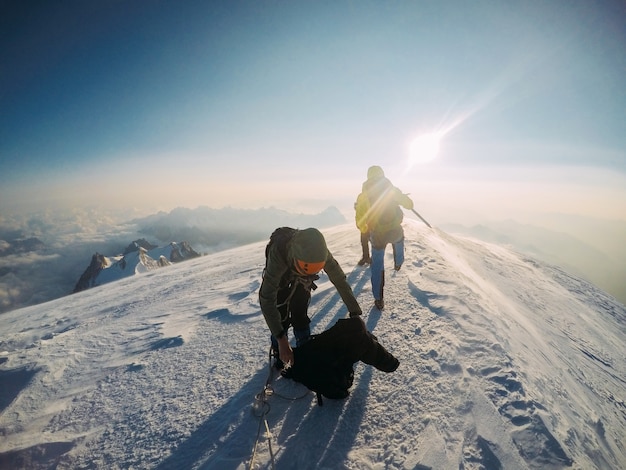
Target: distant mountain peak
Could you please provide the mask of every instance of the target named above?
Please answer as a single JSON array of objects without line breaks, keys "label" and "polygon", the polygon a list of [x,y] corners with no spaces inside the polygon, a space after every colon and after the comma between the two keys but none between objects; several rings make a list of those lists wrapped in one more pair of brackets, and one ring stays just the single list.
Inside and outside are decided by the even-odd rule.
[{"label": "distant mountain peak", "polygon": [[125,254],[137,251],[141,248],[147,250],[151,250],[158,247],[157,245],[153,245],[144,238],[142,238],[134,241],[129,244],[125,249],[123,253]]},{"label": "distant mountain peak", "polygon": [[74,293],[137,274],[157,269],[200,256],[185,240],[179,243],[173,242],[163,247],[153,245],[143,238],[131,243],[124,251],[122,255],[108,257],[98,253],[94,254],[89,265],[78,281],[74,289]]}]

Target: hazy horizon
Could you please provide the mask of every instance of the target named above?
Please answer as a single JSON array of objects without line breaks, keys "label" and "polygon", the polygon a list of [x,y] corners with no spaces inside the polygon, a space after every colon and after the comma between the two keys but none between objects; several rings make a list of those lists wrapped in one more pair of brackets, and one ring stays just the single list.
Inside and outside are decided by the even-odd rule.
[{"label": "hazy horizon", "polygon": [[[566,0],[517,4],[485,2],[310,2],[282,3],[217,1],[157,2],[139,0],[131,3],[4,3],[1,19],[0,67],[0,213],[86,205],[117,208],[232,207],[253,208],[319,201],[348,206],[358,194],[369,165],[381,165],[396,184],[414,197],[419,207],[434,213],[456,207],[488,214],[512,211],[577,213],[626,220],[626,94],[624,84],[626,65],[626,6],[619,0],[573,6]],[[430,162],[412,152],[413,139],[430,134],[439,136],[437,157]]]},{"label": "hazy horizon", "polygon": [[[159,246],[172,242],[188,241],[198,252],[211,252],[266,239],[274,228],[282,225],[327,227],[341,223],[354,224],[352,207],[336,207],[337,211],[320,211],[316,213],[291,212],[278,207],[273,210],[212,209],[204,206],[146,215],[130,209],[119,212],[95,208],[47,211],[25,217],[8,217],[0,215],[0,312],[22,307],[69,295],[96,252],[108,256],[118,256],[134,239],[143,238]],[[596,284],[626,304],[626,292],[620,280],[626,275],[626,248],[622,245],[626,234],[626,223],[574,215],[545,214],[543,219],[486,219],[468,216],[464,224],[461,218],[440,219],[442,215],[421,210],[422,215],[435,227],[509,247],[538,259],[555,264]],[[13,252],[11,247],[17,239],[36,237],[44,244],[32,250]],[[406,212],[405,218],[416,218],[413,214]],[[169,234],[170,238],[162,239],[158,234]],[[355,240],[359,231],[354,227]],[[339,222],[338,214],[345,218]]]},{"label": "hazy horizon", "polygon": [[[122,221],[180,207],[278,208],[311,214],[335,205],[349,221],[369,165],[381,165],[394,184],[411,195],[417,210],[432,224],[462,224],[468,226],[507,219],[565,232],[601,247],[623,245],[623,231],[598,229],[598,221],[626,222],[626,29],[626,3],[610,0],[598,5],[557,0],[552,2],[388,2],[361,1],[274,3],[241,1],[179,2],[137,0],[132,2],[5,2],[0,10],[0,226],[5,232],[15,226],[36,231],[46,227],[64,240],[102,240],[123,235]],[[14,287],[13,266],[7,266],[0,281]]]}]

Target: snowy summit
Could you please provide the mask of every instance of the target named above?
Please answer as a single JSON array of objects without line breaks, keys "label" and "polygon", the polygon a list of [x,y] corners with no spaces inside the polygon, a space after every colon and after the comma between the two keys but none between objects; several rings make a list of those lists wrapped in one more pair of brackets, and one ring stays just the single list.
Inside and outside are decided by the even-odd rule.
[{"label": "snowy summit", "polygon": [[[384,312],[374,308],[368,267],[357,267],[360,251],[358,230],[349,224],[323,230],[330,250],[343,268],[364,311],[363,321],[385,347],[401,361],[397,371],[387,374],[358,362],[349,398],[316,404],[315,395],[302,385],[278,376],[272,383],[273,394],[261,395],[269,373],[269,332],[258,306],[265,242],[228,250],[124,279],[56,300],[0,315],[0,469],[269,469],[598,469],[626,469],[626,312],[624,306],[592,285],[553,267],[500,247],[432,230],[413,220],[405,220],[406,262],[400,271],[394,273],[388,249]],[[348,314],[335,289],[323,273],[310,305],[313,333],[320,333]]]},{"label": "snowy summit", "polygon": [[79,292],[86,289],[107,283],[117,281],[123,278],[137,274],[144,273],[182,261],[201,256],[186,242],[172,242],[163,248],[151,244],[144,239],[134,241],[128,246],[123,254],[112,257],[108,257],[98,253],[93,254],[90,264],[82,275],[74,288],[74,292]]}]

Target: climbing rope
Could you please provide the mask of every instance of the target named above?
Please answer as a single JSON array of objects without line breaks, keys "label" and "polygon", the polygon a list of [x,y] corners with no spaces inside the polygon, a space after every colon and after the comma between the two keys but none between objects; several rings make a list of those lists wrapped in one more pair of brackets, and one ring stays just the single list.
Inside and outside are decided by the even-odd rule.
[{"label": "climbing rope", "polygon": [[271,468],[275,470],[275,459],[271,442],[272,435],[266,417],[271,408],[267,398],[273,394],[273,389],[271,384],[273,377],[273,369],[271,361],[272,356],[270,347],[269,358],[269,373],[264,385],[262,391],[255,396],[255,401],[253,407],[253,412],[255,416],[259,417],[259,423],[257,433],[249,466],[249,470],[253,470],[254,461],[256,457],[257,449],[263,425],[265,426],[271,461]]},{"label": "climbing rope", "polygon": [[267,416],[271,408],[268,399],[272,396],[291,401],[295,401],[306,397],[311,391],[307,389],[302,395],[294,397],[288,397],[274,391],[272,384],[274,373],[274,368],[272,362],[272,350],[270,346],[269,355],[269,373],[262,390],[255,397],[255,401],[252,409],[254,416],[259,417],[259,423],[256,437],[249,466],[249,470],[253,470],[253,465],[256,458],[258,445],[263,426],[265,427],[271,461],[271,468],[275,470],[275,458],[271,442],[272,436],[268,421]]},{"label": "climbing rope", "polygon": [[277,309],[278,308],[288,305],[290,301],[293,296],[298,285],[302,285],[304,289],[310,292],[312,290],[316,290],[317,286],[314,281],[319,279],[319,275],[311,275],[309,276],[295,276],[291,281],[290,293],[289,294],[285,301],[277,305]]}]

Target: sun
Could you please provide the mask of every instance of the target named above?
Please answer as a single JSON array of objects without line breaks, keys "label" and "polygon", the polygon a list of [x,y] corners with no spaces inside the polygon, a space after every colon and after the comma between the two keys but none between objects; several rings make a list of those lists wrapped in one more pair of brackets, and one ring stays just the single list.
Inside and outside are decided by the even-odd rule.
[{"label": "sun", "polygon": [[439,133],[429,133],[420,135],[411,142],[409,150],[409,165],[411,166],[417,163],[424,163],[429,162],[437,158],[440,146],[441,134]]}]

